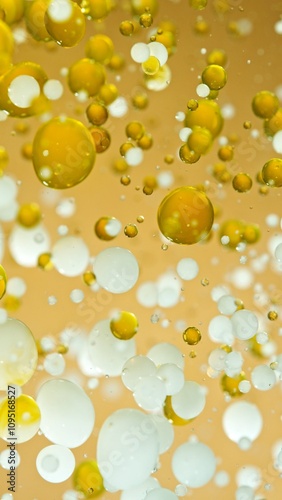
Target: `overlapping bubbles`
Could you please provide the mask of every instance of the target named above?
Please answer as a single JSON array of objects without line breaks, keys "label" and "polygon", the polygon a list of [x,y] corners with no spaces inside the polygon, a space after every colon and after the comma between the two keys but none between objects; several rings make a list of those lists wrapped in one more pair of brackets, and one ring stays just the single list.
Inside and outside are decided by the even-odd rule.
[{"label": "overlapping bubbles", "polygon": [[[258,87],[258,83],[270,81],[268,62],[264,76],[255,74],[256,91],[249,95],[234,71],[241,56],[227,53],[225,47],[247,45],[253,29],[252,12],[237,2],[197,0],[174,1],[142,0],[0,0],[0,149],[0,442],[0,473],[11,470],[10,440],[12,427],[16,444],[12,459],[15,482],[21,498],[153,500],[175,500],[186,497],[261,500],[266,491],[273,491],[275,500],[281,497],[282,442],[271,432],[272,453],[260,443],[266,428],[275,428],[278,411],[263,394],[273,391],[275,402],[281,399],[282,356],[281,295],[282,247],[281,218],[282,156],[282,87],[273,75],[274,88]],[[250,98],[247,111],[230,102],[235,88]],[[14,495],[0,476],[2,500],[12,500]],[[281,20],[276,19],[273,29],[274,40],[282,34]],[[258,9],[264,21],[268,18],[268,6],[262,2]],[[231,124],[236,112],[242,118],[241,129]],[[39,476],[28,485],[29,468]],[[30,440],[30,456],[21,447]],[[221,39],[210,35],[219,28]],[[265,55],[259,45],[255,57]]]}]

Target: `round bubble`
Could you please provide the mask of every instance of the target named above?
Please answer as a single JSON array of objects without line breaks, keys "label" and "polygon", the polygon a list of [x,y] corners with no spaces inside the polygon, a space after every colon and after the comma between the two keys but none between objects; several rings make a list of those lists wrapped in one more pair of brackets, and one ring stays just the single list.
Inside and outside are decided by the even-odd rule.
[{"label": "round bubble", "polygon": [[183,258],[178,262],[177,267],[177,272],[180,277],[184,280],[192,280],[198,275],[199,271],[199,266],[196,260],[195,260],[191,258]]},{"label": "round bubble", "polygon": [[165,488],[159,488],[157,489],[151,490],[144,498],[144,500],[178,500],[178,499],[177,495],[170,490]]},{"label": "round bubble", "polygon": [[255,498],[255,494],[253,490],[250,486],[248,486],[242,485],[244,486],[240,486],[236,491],[235,496],[235,500],[254,500]]},{"label": "round bubble", "polygon": [[200,442],[188,442],[178,447],[175,452],[172,459],[172,466],[173,472],[178,481],[192,488],[198,488],[207,484],[212,478],[216,469],[216,459],[212,450],[206,445]]},{"label": "round bubble", "polygon": [[261,482],[261,472],[259,468],[254,466],[246,465],[242,467],[241,467],[236,475],[236,481],[238,486],[248,486],[252,488],[252,489],[256,489],[260,486]]},{"label": "round bubble", "polygon": [[165,363],[158,368],[157,372],[157,376],[162,379],[165,385],[166,389],[166,395],[172,395],[176,394],[183,388],[185,380],[183,371],[176,365],[171,363]]},{"label": "round bubble", "polygon": [[8,318],[7,320],[0,324],[0,390],[6,390],[9,384],[15,384],[21,386],[25,384],[33,375],[37,366],[38,352],[34,338],[29,328],[19,320]]},{"label": "round bubble", "polygon": [[51,483],[60,483],[68,479],[72,474],[74,470],[75,466],[75,458],[72,452],[67,447],[59,445],[51,445],[42,449],[37,456],[36,461],[36,467],[38,472],[42,478]]},{"label": "round bubble", "polygon": [[46,382],[40,387],[37,398],[37,402],[41,412],[41,423],[40,428],[43,434],[53,443],[72,448],[79,446],[85,442],[89,437],[93,430],[95,418],[95,414],[92,402],[80,386],[70,381],[62,379],[54,379]]},{"label": "round bubble", "polygon": [[139,268],[138,263],[134,255],[129,250],[118,247],[112,247],[104,250],[96,256],[93,267],[93,271],[100,286],[112,293],[117,294],[124,293],[132,289],[138,280],[139,272]]},{"label": "round bubble", "polygon": [[18,265],[25,267],[36,267],[38,262],[38,257],[42,254],[48,252],[50,248],[50,239],[49,234],[43,225],[39,224],[32,228],[27,229],[19,225],[15,224],[10,234],[8,244],[11,255]]},{"label": "round bubble", "polygon": [[191,381],[186,381],[183,387],[177,394],[172,396],[171,402],[174,412],[179,416],[184,419],[191,419],[199,415],[203,410],[205,406],[206,402],[206,392],[204,387],[195,382]]},{"label": "round bubble", "polygon": [[263,421],[261,413],[256,405],[245,401],[241,401],[230,404],[223,414],[222,424],[225,433],[229,439],[237,443],[243,438],[246,438],[253,442],[258,437],[261,432],[263,425]]},{"label": "round bubble", "polygon": [[146,481],[141,484],[141,485],[131,489],[123,491],[121,494],[120,500],[144,500],[145,497],[148,492],[155,489],[159,489],[160,487],[159,483],[157,479],[152,477],[149,477]]},{"label": "round bubble", "polygon": [[168,343],[158,343],[153,346],[146,355],[155,363],[156,367],[162,365],[166,363],[171,363],[176,365],[183,370],[184,366],[184,357],[182,353],[175,345]]},{"label": "round bubble", "polygon": [[1,210],[5,207],[11,204],[12,201],[14,201],[17,195],[18,189],[17,185],[14,179],[9,176],[5,175],[0,176],[0,210]]},{"label": "round bubble", "polygon": [[[15,421],[16,429],[15,436],[18,443],[22,443],[32,439],[39,430],[40,422],[40,410],[33,398],[27,395],[21,394],[13,401],[15,409]],[[8,399],[6,398],[0,402],[0,437],[5,440],[8,440],[9,432],[9,424],[8,419],[9,415],[8,410],[14,410],[11,407],[11,399],[8,404]]]},{"label": "round bubble", "polygon": [[159,451],[160,454],[164,453],[172,446],[174,439],[174,430],[173,426],[166,417],[164,417],[161,415],[155,414],[157,415],[151,415],[151,417],[156,425],[159,437],[160,450]]},{"label": "round bubble", "polygon": [[132,409],[123,409],[116,411],[106,419],[99,432],[97,447],[97,461],[99,469],[103,477],[113,488],[126,490],[138,486],[143,482],[147,480],[156,467],[159,453],[159,441],[157,429],[151,417],[138,410]]},{"label": "round bubble", "polygon": [[233,331],[234,336],[242,340],[247,340],[254,336],[257,333],[259,325],[257,317],[252,311],[246,309],[242,309],[237,311],[232,315],[231,320]]},{"label": "round bubble", "polygon": [[55,267],[59,273],[65,276],[72,277],[81,275],[85,270],[89,262],[89,257],[90,257],[88,248],[82,238],[73,236],[65,236],[56,242],[52,249],[52,261]]},{"label": "round bubble", "polygon": [[228,317],[219,315],[213,318],[210,322],[208,328],[208,332],[209,336],[212,341],[217,342],[224,343],[229,345],[233,345],[234,341],[232,322]]},{"label": "round bubble", "polygon": [[153,411],[160,410],[164,403],[166,396],[166,388],[164,382],[159,378],[155,375],[151,375],[146,377],[142,377],[137,383],[134,389],[133,395],[136,402],[142,409],[149,411]]},{"label": "round bubble", "polygon": [[157,285],[153,282],[146,282],[144,283],[138,287],[137,292],[137,300],[142,306],[147,307],[153,307],[157,305],[158,301],[158,290]]},{"label": "round bubble", "polygon": [[124,365],[122,371],[121,377],[124,384],[129,390],[134,391],[135,387],[141,378],[153,375],[157,372],[157,368],[151,359],[147,357],[142,355],[137,355],[139,356],[134,356],[127,361]]},{"label": "round bubble", "polygon": [[252,371],[251,376],[251,380],[254,387],[259,390],[263,391],[267,391],[271,389],[276,383],[276,376],[274,370],[272,370],[269,366],[265,365],[257,365]]},{"label": "round bubble", "polygon": [[136,353],[136,346],[135,339],[133,338],[127,341],[117,339],[112,333],[110,327],[110,320],[102,320],[93,327],[89,334],[89,352],[90,358],[94,366],[95,366],[96,374],[112,376],[118,376],[122,373],[124,365],[128,359],[133,357]]}]

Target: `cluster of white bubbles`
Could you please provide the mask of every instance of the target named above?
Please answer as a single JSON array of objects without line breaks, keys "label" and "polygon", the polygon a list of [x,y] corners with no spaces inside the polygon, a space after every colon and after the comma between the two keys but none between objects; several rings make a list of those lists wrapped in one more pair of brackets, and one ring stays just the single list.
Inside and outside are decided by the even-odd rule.
[{"label": "cluster of white bubbles", "polygon": [[41,417],[40,429],[47,439],[53,443],[59,445],[69,448],[76,448],[85,442],[90,436],[94,427],[95,417],[95,413],[93,405],[90,399],[80,386],[68,380],[62,379],[51,379],[46,382],[40,387],[37,397],[37,403],[40,409]]},{"label": "cluster of white bubbles", "polygon": [[144,63],[152,56],[158,59],[160,66],[164,66],[167,61],[168,57],[168,53],[166,47],[162,43],[154,41],[147,44],[140,42],[134,44],[131,49],[131,56],[134,62],[140,63]]},{"label": "cluster of white bubbles", "polygon": [[181,296],[181,292],[182,284],[180,279],[178,275],[173,272],[169,271],[161,275],[155,282],[151,281],[148,281],[142,284],[138,287],[136,296],[138,301],[142,306],[147,307],[153,307],[158,306],[164,308],[169,308],[174,306],[179,303]]},{"label": "cluster of white bubbles", "polygon": [[139,276],[139,266],[136,257],[127,249],[119,247],[110,247],[100,252],[95,258],[93,267],[93,271],[100,286],[111,293],[120,294],[127,292],[133,288],[137,281]]}]

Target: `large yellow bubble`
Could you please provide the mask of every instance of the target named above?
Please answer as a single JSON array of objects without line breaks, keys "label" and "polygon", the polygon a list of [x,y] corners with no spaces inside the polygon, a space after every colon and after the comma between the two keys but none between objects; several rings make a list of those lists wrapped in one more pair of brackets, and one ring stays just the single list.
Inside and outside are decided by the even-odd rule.
[{"label": "large yellow bubble", "polygon": [[[18,443],[26,442],[32,438],[38,432],[40,424],[41,416],[40,410],[37,404],[33,398],[27,395],[22,394],[18,397],[11,399],[5,398],[0,405],[0,437],[5,440],[9,437],[11,437],[8,432],[8,417],[10,416],[15,422],[14,438],[16,438]],[[14,416],[13,416],[9,413],[14,413]]]},{"label": "large yellow bubble", "polygon": [[198,106],[196,110],[189,110],[186,115],[185,127],[186,126],[193,129],[196,125],[197,126],[208,129],[211,133],[214,138],[218,136],[222,129],[223,125],[223,120],[220,109],[217,103],[213,101],[203,99],[198,101]]},{"label": "large yellow bubble", "polygon": [[269,186],[274,187],[282,187],[282,159],[280,158],[274,158],[265,163],[265,164],[262,169],[261,173],[263,181]]},{"label": "large yellow bubble", "polygon": [[65,189],[76,185],[84,180],[90,173],[94,164],[95,158],[95,146],[91,134],[81,122],[70,118],[57,117],[52,119],[40,127],[35,136],[33,144],[33,163],[35,171],[39,179],[45,186],[57,189]]},{"label": "large yellow bubble", "polygon": [[212,227],[214,216],[213,206],[205,193],[193,187],[185,186],[174,190],[166,196],[160,205],[158,211],[158,222],[160,230],[165,237],[175,243],[182,244],[193,244],[205,239],[208,235]]},{"label": "large yellow bubble", "polygon": [[66,7],[65,11],[70,11],[63,20],[58,16],[56,3],[51,2],[45,13],[44,20],[46,29],[50,36],[55,40],[57,44],[63,47],[73,47],[79,43],[85,34],[86,22],[85,17],[77,4],[69,0],[65,0],[65,4],[62,4]]},{"label": "large yellow bubble", "polygon": [[38,356],[36,344],[33,336],[29,328],[23,323],[16,319],[8,318],[5,322],[0,324],[0,390],[6,390],[9,384],[15,384],[21,386],[25,384],[33,375],[36,368]]},{"label": "large yellow bubble", "polygon": [[104,490],[103,479],[98,467],[97,463],[93,460],[85,460],[78,465],[75,470],[73,474],[73,482],[75,489],[81,492],[85,495],[85,498],[90,499],[98,497]]}]

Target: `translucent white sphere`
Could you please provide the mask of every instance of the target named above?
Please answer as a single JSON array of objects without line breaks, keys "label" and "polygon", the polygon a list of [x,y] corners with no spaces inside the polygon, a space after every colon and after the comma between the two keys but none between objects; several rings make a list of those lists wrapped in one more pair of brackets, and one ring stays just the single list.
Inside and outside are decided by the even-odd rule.
[{"label": "translucent white sphere", "polygon": [[176,269],[179,276],[184,280],[191,280],[195,278],[198,275],[199,271],[199,266],[196,260],[195,260],[191,258],[183,258],[178,262],[177,267]]},{"label": "translucent white sphere", "polygon": [[159,450],[159,442],[157,429],[151,417],[138,410],[132,409],[122,409],[116,411],[106,419],[101,428],[99,433],[97,445],[97,461],[99,469],[103,477],[113,488],[126,490],[138,486],[142,483],[147,480],[155,468],[158,460]]},{"label": "translucent white sphere", "polygon": [[128,165],[132,167],[138,166],[138,165],[142,163],[144,156],[143,150],[139,147],[133,147],[129,149],[128,149],[125,154],[125,160]]},{"label": "translucent white sphere", "polygon": [[282,262],[282,243],[280,243],[276,246],[274,254],[275,256],[275,257],[279,263]]},{"label": "translucent white sphere", "polygon": [[263,420],[260,411],[256,405],[245,401],[238,401],[230,404],[224,412],[222,421],[224,432],[231,441],[238,443],[241,438],[246,438],[253,442],[258,437],[261,432],[263,425]]},{"label": "translucent white sphere", "polygon": [[233,329],[231,321],[228,317],[219,315],[214,317],[210,322],[208,326],[208,333],[211,340],[215,342],[223,343],[229,345],[233,345],[234,342]]},{"label": "translucent white sphere", "polygon": [[216,469],[216,459],[212,450],[206,445],[200,442],[188,442],[178,447],[173,456],[172,461],[172,469],[175,476],[179,482],[191,488],[199,488],[207,484],[212,478]]},{"label": "translucent white sphere", "polygon": [[236,338],[243,340],[247,340],[254,336],[257,333],[259,325],[257,317],[252,311],[245,309],[236,311],[232,316],[231,321],[233,329],[233,333]]},{"label": "translucent white sphere", "polygon": [[48,232],[42,224],[39,224],[35,227],[27,229],[19,225],[15,224],[10,234],[8,245],[11,254],[16,263],[24,267],[36,267],[38,262],[38,256],[50,250],[50,238]]},{"label": "translucent white sphere", "polygon": [[158,301],[158,292],[157,285],[153,282],[146,282],[144,283],[138,287],[137,292],[137,300],[142,306],[147,307],[153,307],[157,305]]},{"label": "translucent white sphere", "polygon": [[160,64],[160,66],[162,66],[167,62],[168,56],[168,52],[166,48],[162,43],[158,42],[150,42],[148,45],[150,53],[150,56],[153,56],[157,58]]},{"label": "translucent white sphere", "polygon": [[202,83],[198,85],[197,84],[196,91],[197,95],[202,98],[203,98],[207,97],[210,93],[210,89],[207,84]]},{"label": "translucent white sphere", "polygon": [[176,365],[183,370],[184,366],[184,357],[182,353],[175,345],[168,343],[158,343],[153,346],[146,355],[155,363],[156,367],[167,363],[171,363]]},{"label": "translucent white sphere", "polygon": [[142,377],[137,383],[134,389],[133,396],[137,404],[143,409],[147,411],[155,411],[160,410],[163,406],[166,396],[166,388],[164,382],[159,378],[155,375],[151,375],[146,377]]},{"label": "translucent white sphere", "polygon": [[5,175],[4,175],[0,177],[0,209],[4,208],[4,207],[9,205],[12,201],[14,201],[17,195],[18,189],[17,185],[14,179],[9,176]]},{"label": "translucent white sphere", "polygon": [[209,356],[208,359],[209,366],[214,370],[219,371],[223,370],[225,366],[225,362],[227,354],[225,350],[223,349],[217,348],[212,351]]},{"label": "translucent white sphere", "polygon": [[131,56],[134,61],[138,63],[142,63],[146,61],[150,56],[150,50],[148,44],[147,44],[140,42],[134,44],[131,49]]},{"label": "translucent white sphere", "polygon": [[7,390],[7,386],[10,384],[15,384],[21,386],[25,384],[33,375],[37,365],[38,353],[35,340],[29,328],[23,323],[17,319],[9,318],[7,320],[0,324],[0,390]]},{"label": "translucent white sphere", "polygon": [[53,0],[49,5],[47,11],[50,18],[54,23],[60,23],[67,22],[71,17],[73,11],[72,2],[69,0]]},{"label": "translucent white sphere", "polygon": [[178,500],[178,498],[176,494],[170,490],[165,488],[159,488],[157,489],[151,490],[144,498],[144,500]]},{"label": "translucent white sphere", "polygon": [[246,466],[241,467],[237,473],[236,476],[236,482],[238,486],[248,486],[252,488],[253,489],[257,489],[260,485],[262,480],[261,476],[261,472],[259,468],[255,466],[248,465],[244,465]]},{"label": "translucent white sphere", "polygon": [[75,213],[76,209],[75,199],[73,198],[66,198],[61,200],[58,204],[56,208],[56,212],[60,217],[67,218],[71,217]]},{"label": "translucent white sphere", "polygon": [[36,467],[38,472],[42,478],[51,483],[60,483],[68,479],[72,474],[74,470],[75,466],[75,458],[72,452],[67,447],[59,445],[51,445],[42,449],[37,456],[36,461]]},{"label": "translucent white sphere", "polygon": [[129,390],[134,391],[135,387],[141,378],[156,374],[157,370],[156,366],[151,359],[146,356],[140,355],[134,356],[126,361],[122,369],[121,379],[124,384]]},{"label": "translucent white sphere", "polygon": [[120,500],[144,500],[145,497],[148,492],[152,490],[160,487],[159,483],[157,479],[152,477],[150,477],[138,487],[130,489],[121,492]]},{"label": "translucent white sphere", "polygon": [[253,489],[251,487],[242,485],[238,488],[235,493],[235,500],[254,500],[255,498],[255,493]]},{"label": "translucent white sphere", "polygon": [[237,310],[237,306],[235,302],[236,300],[233,296],[229,295],[224,295],[218,300],[217,305],[219,312],[226,315],[231,315]]},{"label": "translucent white sphere", "polygon": [[166,395],[172,395],[176,394],[181,390],[184,385],[185,380],[183,371],[176,365],[171,363],[165,363],[158,368],[157,372],[157,376],[162,379],[165,385],[166,391]]},{"label": "translucent white sphere", "polygon": [[136,343],[134,338],[127,341],[117,339],[112,333],[110,329],[110,321],[107,319],[99,322],[93,327],[89,334],[89,352],[90,358],[96,370],[96,373],[100,375],[117,376],[121,375],[124,365],[128,359],[132,358],[136,353]]},{"label": "translucent white sphere", "polygon": [[174,411],[178,416],[184,419],[191,419],[199,415],[203,410],[205,406],[206,402],[206,392],[204,387],[195,382],[191,381],[186,381],[182,389],[177,394],[172,396],[171,400],[171,404]]},{"label": "translucent white sphere", "polygon": [[25,281],[21,278],[17,277],[13,277],[13,278],[8,279],[6,292],[11,295],[15,297],[21,298],[25,293],[27,288]]},{"label": "translucent white sphere", "polygon": [[33,100],[40,96],[40,87],[36,79],[29,75],[21,75],[16,77],[11,81],[8,91],[9,98],[14,105],[20,108],[27,108],[31,106]]},{"label": "translucent white sphere", "polygon": [[127,101],[123,96],[119,96],[109,105],[108,106],[109,115],[117,118],[122,117],[126,115],[128,111],[128,105]]},{"label": "translucent white sphere", "polygon": [[179,301],[181,293],[181,283],[178,277],[173,273],[166,273],[159,277],[157,282],[158,298],[158,305],[163,308],[174,307]]},{"label": "translucent white sphere", "polygon": [[263,391],[267,391],[271,389],[276,383],[276,376],[274,370],[272,370],[269,366],[265,365],[258,365],[252,370],[251,375],[251,380],[254,387],[259,390]]},{"label": "translucent white sphere", "polygon": [[276,153],[281,154],[282,154],[282,131],[280,130],[274,134],[272,142],[273,149],[274,149]]},{"label": "translucent white sphere", "polygon": [[174,428],[167,418],[162,415],[155,414],[157,415],[152,414],[151,417],[156,425],[157,431],[158,431],[160,450],[159,448],[159,453],[162,454],[166,452],[172,445],[174,440]]},{"label": "translucent white sphere", "polygon": [[52,249],[52,261],[55,267],[59,273],[65,276],[72,277],[81,275],[85,270],[89,262],[89,256],[90,258],[89,250],[82,238],[74,236],[65,236],[56,242]]},{"label": "translucent white sphere", "polygon": [[62,354],[58,353],[51,353],[46,355],[43,364],[44,368],[46,372],[53,376],[58,376],[62,375],[65,369],[66,362]]},{"label": "translucent white sphere", "polygon": [[214,481],[217,487],[224,487],[228,485],[230,481],[230,479],[229,474],[225,471],[220,471],[216,473],[214,477]]},{"label": "translucent white sphere", "polygon": [[60,98],[63,94],[64,89],[62,84],[59,80],[51,79],[44,84],[43,91],[45,96],[50,100],[56,100]]},{"label": "translucent white sphere", "polygon": [[70,381],[62,379],[53,379],[46,382],[40,387],[37,398],[37,403],[41,412],[41,421],[40,428],[42,432],[51,442],[72,448],[78,447],[88,439],[93,430],[95,418],[95,414],[92,402],[80,386]]},{"label": "translucent white sphere", "polygon": [[241,372],[243,363],[243,358],[240,352],[235,351],[231,351],[233,352],[227,353],[225,360],[225,372],[229,377],[233,377],[237,375]]},{"label": "translucent white sphere", "polygon": [[139,268],[137,260],[133,254],[129,250],[118,247],[111,247],[102,251],[96,256],[93,267],[93,271],[100,286],[112,293],[117,294],[125,293],[134,287],[138,279],[139,273]]}]

